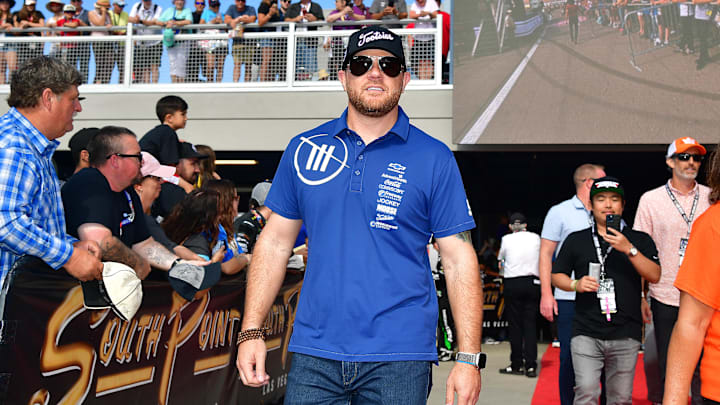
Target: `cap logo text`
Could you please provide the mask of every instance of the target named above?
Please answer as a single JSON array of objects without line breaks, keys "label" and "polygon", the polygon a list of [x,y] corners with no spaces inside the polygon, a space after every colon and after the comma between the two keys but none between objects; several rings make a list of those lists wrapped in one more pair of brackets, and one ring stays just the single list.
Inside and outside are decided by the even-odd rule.
[{"label": "cap logo text", "polygon": [[383,32],[376,31],[374,32],[370,32],[359,35],[359,38],[357,46],[360,47],[364,46],[365,44],[379,40],[387,40],[392,41],[396,38],[392,34]]},{"label": "cap logo text", "polygon": [[619,183],[611,181],[601,181],[603,182],[599,182],[594,186],[597,188],[617,188],[619,187]]}]

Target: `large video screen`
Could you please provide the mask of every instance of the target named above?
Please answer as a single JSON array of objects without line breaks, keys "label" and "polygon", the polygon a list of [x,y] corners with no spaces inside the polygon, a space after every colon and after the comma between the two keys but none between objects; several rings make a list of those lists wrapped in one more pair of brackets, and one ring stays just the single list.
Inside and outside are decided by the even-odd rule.
[{"label": "large video screen", "polygon": [[[720,17],[715,5],[703,8],[674,3],[651,8],[646,2],[629,2],[626,7],[618,8],[602,1],[579,1],[566,9],[566,2],[542,2],[538,0],[523,4],[523,0],[475,0],[454,2],[454,51],[453,142],[462,145],[549,145],[666,144],[678,136],[690,135],[702,142],[716,143],[720,126],[720,54],[718,46]],[[571,29],[577,26],[577,35],[571,38]]]}]

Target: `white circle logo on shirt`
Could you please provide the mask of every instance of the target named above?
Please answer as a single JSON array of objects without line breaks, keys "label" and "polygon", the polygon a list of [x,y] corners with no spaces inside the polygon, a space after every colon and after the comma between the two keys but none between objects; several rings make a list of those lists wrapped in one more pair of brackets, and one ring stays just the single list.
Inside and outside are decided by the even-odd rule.
[{"label": "white circle logo on shirt", "polygon": [[320,185],[329,182],[342,172],[344,168],[350,168],[347,164],[348,156],[348,149],[346,144],[338,137],[328,137],[328,134],[319,134],[308,137],[301,137],[301,142],[297,147],[294,156],[294,166],[299,179],[304,183],[311,186]]}]

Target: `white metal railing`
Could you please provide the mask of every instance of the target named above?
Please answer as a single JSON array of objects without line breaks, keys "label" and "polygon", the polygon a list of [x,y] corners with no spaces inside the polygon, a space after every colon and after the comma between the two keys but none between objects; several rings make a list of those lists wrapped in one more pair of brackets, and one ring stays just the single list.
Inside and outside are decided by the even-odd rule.
[{"label": "white metal railing", "polygon": [[[138,26],[98,27],[10,30],[0,41],[0,83],[7,83],[11,74],[11,64],[5,62],[14,57],[16,67],[29,58],[43,54],[63,58],[76,65],[86,76],[89,86],[83,86],[83,91],[121,89],[135,91],[155,91],[160,85],[183,86],[183,90],[230,89],[253,89],[306,90],[339,87],[335,73],[343,57],[348,38],[355,29],[337,29],[337,27],[379,24],[387,24],[387,21],[366,20],[357,22],[275,23],[263,26],[277,31],[260,32],[257,24],[245,25],[241,38],[225,24],[190,25],[182,27],[182,31],[174,36],[176,45],[171,48],[159,44],[163,38],[160,27],[155,35],[137,35]],[[408,67],[413,77],[410,86],[428,88],[442,86],[442,16],[438,15],[431,28],[392,28],[403,40]],[[59,36],[65,32],[102,31],[104,35]],[[42,32],[44,36],[9,36],[21,32]],[[417,20],[399,20],[403,27]],[[113,32],[125,31],[124,35],[108,35],[108,31]],[[7,88],[7,84],[0,84],[0,91]],[[303,30],[312,27],[316,30]]]}]

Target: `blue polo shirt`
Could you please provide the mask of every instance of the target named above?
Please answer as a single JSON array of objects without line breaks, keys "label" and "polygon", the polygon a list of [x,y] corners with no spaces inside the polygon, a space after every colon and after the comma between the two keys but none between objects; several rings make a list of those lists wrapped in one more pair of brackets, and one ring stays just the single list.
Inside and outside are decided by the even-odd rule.
[{"label": "blue polo shirt", "polygon": [[436,360],[435,337],[438,307],[426,247],[431,234],[441,238],[475,228],[458,168],[452,152],[443,144],[410,124],[407,115],[399,108],[397,122],[387,134],[367,145],[346,125],[347,110],[338,118],[293,138],[284,152],[266,202],[267,207],[283,217],[304,220],[308,234],[309,257],[289,351],[341,361],[367,361]]},{"label": "blue polo shirt", "polygon": [[[564,241],[569,234],[586,228],[590,227],[590,213],[585,207],[576,194],[571,198],[560,203],[554,206],[548,211],[543,225],[541,237],[547,240],[559,242],[553,256],[557,256]],[[555,299],[575,301],[575,292],[569,292],[556,288],[554,293]],[[570,278],[574,278],[574,274]]]}]

